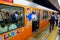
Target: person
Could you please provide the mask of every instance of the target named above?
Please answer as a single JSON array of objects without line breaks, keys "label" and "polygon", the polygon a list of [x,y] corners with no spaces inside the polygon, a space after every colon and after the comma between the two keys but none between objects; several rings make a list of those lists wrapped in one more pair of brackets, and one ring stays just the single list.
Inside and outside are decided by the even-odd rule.
[{"label": "person", "polygon": [[58,28],[60,34],[60,13],[58,16],[58,22],[59,30]]},{"label": "person", "polygon": [[8,31],[8,26],[1,22],[0,27],[0,33],[3,33]]},{"label": "person", "polygon": [[37,26],[37,22],[38,18],[34,11],[32,11],[32,32],[35,31],[36,31]]},{"label": "person", "polygon": [[55,15],[55,21],[57,27],[58,25],[58,14]]},{"label": "person", "polygon": [[16,19],[15,12],[12,14],[11,15],[11,21],[12,23],[16,23]]},{"label": "person", "polygon": [[2,19],[2,23],[6,24],[7,22],[6,17],[4,13],[4,12],[1,13]]},{"label": "person", "polygon": [[15,15],[17,21],[18,18],[18,12],[16,10]]},{"label": "person", "polygon": [[17,28],[16,24],[14,23],[9,22],[9,30],[13,30]]},{"label": "person", "polygon": [[53,12],[52,15],[51,15],[49,20],[50,24],[49,32],[50,30],[50,33],[52,29],[53,30],[55,22],[55,16]]},{"label": "person", "polygon": [[10,20],[10,13],[7,11],[5,15],[6,17],[6,22],[8,23]]},{"label": "person", "polygon": [[3,21],[2,16],[2,11],[0,9],[0,23]]}]

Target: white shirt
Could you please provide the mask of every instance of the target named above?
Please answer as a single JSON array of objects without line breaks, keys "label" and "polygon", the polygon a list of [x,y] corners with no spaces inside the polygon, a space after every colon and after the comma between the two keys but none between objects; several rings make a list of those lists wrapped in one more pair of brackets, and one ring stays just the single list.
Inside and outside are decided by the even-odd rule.
[{"label": "white shirt", "polygon": [[18,18],[18,14],[15,14],[16,18]]},{"label": "white shirt", "polygon": [[38,19],[37,15],[36,14],[32,14],[32,21],[37,21]]},{"label": "white shirt", "polygon": [[56,15],[55,18],[56,19],[58,19]]}]

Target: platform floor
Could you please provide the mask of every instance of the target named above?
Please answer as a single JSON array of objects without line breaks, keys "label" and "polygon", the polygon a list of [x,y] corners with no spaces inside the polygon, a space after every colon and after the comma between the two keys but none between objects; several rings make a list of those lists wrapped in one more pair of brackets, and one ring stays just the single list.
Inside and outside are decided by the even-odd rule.
[{"label": "platform floor", "polygon": [[56,40],[60,40],[60,35],[58,34],[56,38]]},{"label": "platform floor", "polygon": [[34,36],[31,37],[27,40],[60,40],[60,35],[58,33],[58,27],[55,26],[54,31],[53,29],[51,33],[49,33],[49,24],[47,27],[42,30],[42,31],[38,33]]},{"label": "platform floor", "polygon": [[33,36],[28,39],[29,40],[46,40],[49,34],[49,24],[45,26],[48,26],[45,28],[40,32]]},{"label": "platform floor", "polygon": [[56,40],[60,40],[60,34],[58,32],[57,35]]}]

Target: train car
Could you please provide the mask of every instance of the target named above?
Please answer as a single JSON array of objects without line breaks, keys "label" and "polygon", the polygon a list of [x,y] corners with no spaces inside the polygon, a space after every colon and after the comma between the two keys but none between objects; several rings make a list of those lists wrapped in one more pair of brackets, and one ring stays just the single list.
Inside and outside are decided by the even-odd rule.
[{"label": "train car", "polygon": [[[45,27],[45,25],[49,23],[48,20],[49,16],[52,12],[57,13],[59,13],[57,11],[44,7],[40,5],[36,4],[32,2],[25,1],[19,0],[21,1],[18,0],[18,3],[17,0],[14,0],[13,3],[3,2],[5,1],[0,1],[0,40],[26,40],[26,38],[27,38],[33,34],[32,29],[32,21],[31,17],[32,11],[34,11],[38,17],[38,28],[36,28],[40,30]],[[15,16],[16,16],[16,17],[15,18]]]}]

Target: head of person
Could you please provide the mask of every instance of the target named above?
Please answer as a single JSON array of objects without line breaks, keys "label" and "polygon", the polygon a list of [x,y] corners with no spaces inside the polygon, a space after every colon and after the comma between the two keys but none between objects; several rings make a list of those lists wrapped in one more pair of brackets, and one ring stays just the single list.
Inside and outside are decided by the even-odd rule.
[{"label": "head of person", "polygon": [[22,14],[20,10],[18,13],[20,16]]},{"label": "head of person", "polygon": [[32,10],[32,14],[35,14],[34,10],[33,12]]},{"label": "head of person", "polygon": [[15,14],[18,14],[18,11],[16,11]]},{"label": "head of person", "polygon": [[53,11],[52,15],[56,14],[54,13]]},{"label": "head of person", "polygon": [[8,11],[6,12],[6,16],[9,16],[10,15]]},{"label": "head of person", "polygon": [[3,23],[1,23],[1,27],[4,28],[5,26],[5,24]]}]

